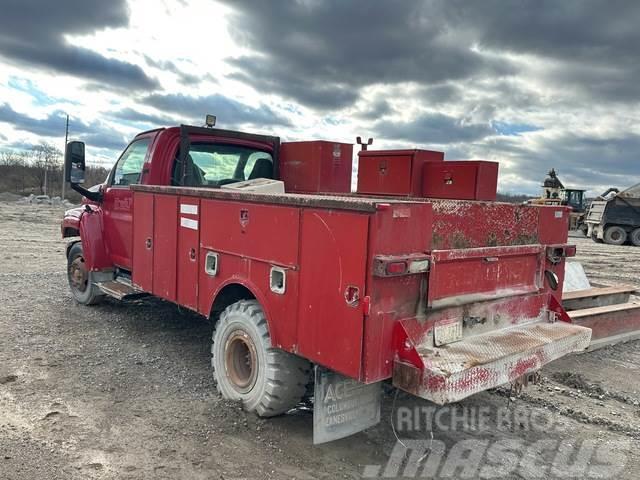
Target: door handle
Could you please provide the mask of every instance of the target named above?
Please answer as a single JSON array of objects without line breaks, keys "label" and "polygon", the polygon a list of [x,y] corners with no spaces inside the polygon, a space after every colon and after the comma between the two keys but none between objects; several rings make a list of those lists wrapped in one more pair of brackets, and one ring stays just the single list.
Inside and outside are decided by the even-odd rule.
[{"label": "door handle", "polygon": [[190,260],[195,261],[196,259],[196,252],[195,248],[191,248],[189,252],[189,256]]},{"label": "door handle", "polygon": [[152,245],[152,241],[151,238],[147,238],[145,241],[145,245],[147,249],[151,249]]}]

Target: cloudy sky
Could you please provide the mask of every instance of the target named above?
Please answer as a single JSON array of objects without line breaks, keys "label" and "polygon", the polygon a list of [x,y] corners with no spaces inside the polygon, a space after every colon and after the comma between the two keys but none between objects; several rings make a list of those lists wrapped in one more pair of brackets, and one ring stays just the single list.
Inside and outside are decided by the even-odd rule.
[{"label": "cloudy sky", "polygon": [[444,151],[447,159],[484,159],[500,161],[500,191],[536,194],[548,168],[555,167],[566,186],[585,186],[593,195],[609,186],[627,186],[640,180],[640,1],[451,0],[435,1],[321,0],[274,1],[152,0],[3,0],[0,18],[0,148],[20,149],[43,140],[63,146],[65,112],[71,116],[71,137],[87,141],[91,161],[110,166],[128,141],[140,130],[182,123],[202,123],[205,113],[217,114],[219,126],[280,135],[283,140],[320,139],[353,142],[356,135],[373,136],[376,148],[430,148]]}]

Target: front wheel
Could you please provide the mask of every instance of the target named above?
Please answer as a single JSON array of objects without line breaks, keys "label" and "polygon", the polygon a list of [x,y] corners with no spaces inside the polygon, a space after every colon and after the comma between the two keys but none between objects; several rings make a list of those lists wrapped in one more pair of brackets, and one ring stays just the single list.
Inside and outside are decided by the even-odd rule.
[{"label": "front wheel", "polygon": [[92,305],[100,302],[105,297],[92,281],[92,275],[86,266],[81,241],[73,244],[69,250],[67,260],[67,274],[69,286],[72,294],[79,303],[85,305]]},{"label": "front wheel", "polygon": [[271,346],[271,342],[264,313],[259,303],[255,300],[241,300],[227,307],[221,314],[213,336],[212,353],[212,365],[218,390],[224,398],[243,402],[244,409],[254,412],[263,417],[268,417],[283,414],[298,404],[305,393],[310,371],[310,362]]}]

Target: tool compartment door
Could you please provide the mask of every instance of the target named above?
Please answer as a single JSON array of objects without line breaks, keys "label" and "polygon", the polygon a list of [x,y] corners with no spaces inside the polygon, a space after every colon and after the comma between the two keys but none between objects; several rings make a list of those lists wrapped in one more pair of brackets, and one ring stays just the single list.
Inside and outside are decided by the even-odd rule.
[{"label": "tool compartment door", "polygon": [[151,292],[153,287],[153,268],[154,250],[153,246],[154,214],[154,195],[149,193],[136,192],[133,197],[133,231],[132,282],[139,287],[147,292]]},{"label": "tool compartment door", "polygon": [[451,306],[540,291],[543,285],[544,255],[544,247],[540,245],[524,245],[518,246],[491,247],[449,250],[432,250],[427,305],[434,308]]},{"label": "tool compartment door", "polygon": [[178,215],[177,281],[177,302],[192,309],[197,311],[198,301],[198,276],[199,254],[200,211],[199,199],[190,197],[180,197]]},{"label": "tool compartment door", "polygon": [[[304,209],[302,215],[300,250],[300,275],[298,323],[299,354],[326,367],[353,378],[359,378],[361,369],[364,320],[362,301],[365,285],[368,225],[369,215],[316,209]],[[355,296],[360,296],[359,300],[354,301]]]}]

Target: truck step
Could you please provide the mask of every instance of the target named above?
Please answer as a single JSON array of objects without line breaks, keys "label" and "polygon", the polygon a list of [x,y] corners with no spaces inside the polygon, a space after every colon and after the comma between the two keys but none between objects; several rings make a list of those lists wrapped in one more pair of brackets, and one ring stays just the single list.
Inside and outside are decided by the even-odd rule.
[{"label": "truck step", "polygon": [[424,365],[423,370],[397,359],[394,365],[393,382],[395,386],[440,405],[458,401],[473,394],[511,382],[523,376],[536,371],[546,364],[567,354],[585,350],[589,345],[592,331],[581,326],[564,322],[534,323],[517,326],[467,338],[458,342],[439,347],[416,347]]},{"label": "truck step", "polygon": [[601,306],[570,311],[568,313],[574,324],[590,328],[592,329],[592,340],[589,350],[593,350],[617,343],[634,340],[640,338],[640,303],[631,302]]},{"label": "truck step", "polygon": [[637,287],[626,285],[619,285],[617,286],[597,287],[563,293],[562,300],[562,304],[565,310],[569,311],[614,305],[628,303],[631,294],[637,291]]},{"label": "truck step", "polygon": [[119,300],[140,298],[148,295],[148,293],[141,290],[126,281],[113,280],[111,281],[96,283],[96,286],[104,293]]}]

